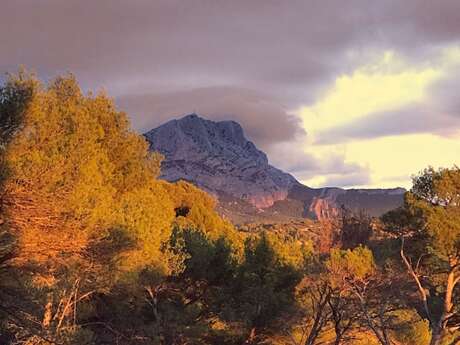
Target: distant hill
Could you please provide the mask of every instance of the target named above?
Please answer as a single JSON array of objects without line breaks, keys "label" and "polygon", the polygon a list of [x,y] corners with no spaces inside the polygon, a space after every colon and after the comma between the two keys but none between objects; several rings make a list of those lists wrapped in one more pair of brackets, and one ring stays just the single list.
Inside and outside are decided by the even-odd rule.
[{"label": "distant hill", "polygon": [[191,114],[179,119],[172,120],[146,133],[145,137],[149,141],[151,150],[160,151],[165,157],[162,166],[161,178],[170,181],[187,180],[214,195],[219,201],[219,212],[236,223],[243,223],[251,221],[283,221],[302,218],[321,219],[336,215],[341,205],[354,210],[361,209],[373,216],[378,216],[385,212],[402,204],[405,189],[372,189],[310,188],[297,181],[293,176],[270,165],[265,153],[261,151],[251,142],[245,138],[243,129],[237,122],[231,121],[216,122],[204,119],[195,114]]}]

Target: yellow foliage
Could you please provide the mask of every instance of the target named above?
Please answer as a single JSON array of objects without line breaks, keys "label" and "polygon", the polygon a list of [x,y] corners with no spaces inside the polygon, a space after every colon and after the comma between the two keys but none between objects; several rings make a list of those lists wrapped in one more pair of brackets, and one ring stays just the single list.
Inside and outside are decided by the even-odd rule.
[{"label": "yellow foliage", "polygon": [[275,233],[269,232],[264,233],[270,245],[281,264],[292,267],[296,269],[302,269],[306,263],[305,261],[308,256],[312,255],[314,250],[312,242],[308,242],[304,243],[293,239],[286,239],[281,237]]},{"label": "yellow foliage", "polygon": [[325,263],[331,278],[332,284],[341,284],[345,281],[357,281],[361,282],[364,281],[375,272],[375,265],[372,251],[365,247],[360,246],[350,250],[332,249],[329,260]]},{"label": "yellow foliage", "polygon": [[425,320],[420,317],[415,310],[407,309],[393,312],[393,316],[397,319],[400,324],[400,326],[397,330],[393,332],[396,340],[402,344],[407,345],[427,345],[430,343],[431,333],[428,320]]},{"label": "yellow foliage", "polygon": [[[17,235],[23,261],[36,261],[51,260],[56,264],[56,258],[71,254],[81,258],[90,244],[107,236],[111,229],[122,229],[138,243],[121,256],[123,270],[140,270],[143,265],[164,266],[166,261],[161,250],[162,245],[170,236],[174,221],[203,231],[213,240],[225,235],[240,244],[239,236],[231,224],[221,219],[214,210],[215,200],[209,195],[188,183],[180,182],[173,184],[157,180],[160,169],[161,155],[149,152],[146,140],[130,129],[129,121],[124,113],[116,110],[112,100],[103,93],[85,95],[72,75],[58,77],[47,85],[42,84],[32,76],[22,72],[17,76],[11,76],[2,90],[1,114],[4,119],[14,113],[11,131],[2,133],[2,141],[5,145],[2,164],[5,177],[3,188],[5,194],[4,205],[10,227]],[[175,210],[179,207],[186,207],[190,210],[186,216],[177,218]],[[22,91],[27,97],[17,97]]]},{"label": "yellow foliage", "polygon": [[210,195],[189,183],[184,181],[179,182],[167,185],[168,192],[172,199],[175,209],[183,208],[187,210],[186,216],[179,216],[176,221],[177,225],[183,228],[194,228],[202,231],[212,240],[216,240],[221,237],[225,237],[231,243],[239,250],[241,250],[243,242],[240,234],[235,229],[232,224],[222,218],[215,212],[216,200]]}]

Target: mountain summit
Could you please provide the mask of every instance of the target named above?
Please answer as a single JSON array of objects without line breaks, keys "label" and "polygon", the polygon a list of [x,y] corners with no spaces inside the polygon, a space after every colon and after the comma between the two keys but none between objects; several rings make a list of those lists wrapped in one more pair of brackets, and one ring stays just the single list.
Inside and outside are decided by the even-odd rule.
[{"label": "mountain summit", "polygon": [[195,114],[191,114],[179,119],[174,119],[144,134],[150,145],[151,150],[159,151],[165,158],[162,164],[161,178],[169,181],[186,180],[209,192],[218,198],[222,213],[234,220],[243,220],[252,219],[254,215],[276,218],[284,217],[297,218],[307,217],[319,219],[336,215],[339,207],[344,206],[351,209],[363,209],[372,215],[379,215],[402,204],[404,189],[357,189],[347,190],[339,188],[324,188],[314,189],[303,185],[292,176],[270,165],[265,153],[259,150],[251,141],[247,140],[239,123],[232,121],[223,121],[217,122],[204,119]]},{"label": "mountain summit", "polygon": [[195,114],[190,114],[178,120],[172,120],[145,134],[152,150],[160,151],[165,157],[161,177],[169,181],[175,181],[181,179],[190,181],[211,193],[219,196],[226,195],[245,200],[257,208],[266,208],[272,206],[276,201],[285,199],[292,186],[299,183],[292,175],[285,173],[269,164],[265,153],[257,149],[253,143],[245,138],[242,127],[237,122],[231,121],[216,122],[204,119]]}]

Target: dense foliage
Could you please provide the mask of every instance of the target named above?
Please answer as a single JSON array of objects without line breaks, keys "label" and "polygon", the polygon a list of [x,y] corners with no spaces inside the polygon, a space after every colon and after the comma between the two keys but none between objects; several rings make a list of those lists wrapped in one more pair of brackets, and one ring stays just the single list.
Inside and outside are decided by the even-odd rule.
[{"label": "dense foliage", "polygon": [[8,79],[0,89],[1,193],[0,256],[0,344],[236,344],[409,344],[454,344],[458,343],[460,259],[460,174],[458,169],[427,170],[414,179],[414,187],[407,195],[404,207],[386,214],[381,221],[343,210],[340,218],[316,224],[310,236],[295,228],[240,232],[215,212],[215,199],[187,182],[168,183],[157,179],[162,156],[150,152],[144,139],[131,130],[126,115],[116,109],[111,99],[104,94],[84,94],[73,76],[61,76],[45,85],[30,74],[22,71]]}]

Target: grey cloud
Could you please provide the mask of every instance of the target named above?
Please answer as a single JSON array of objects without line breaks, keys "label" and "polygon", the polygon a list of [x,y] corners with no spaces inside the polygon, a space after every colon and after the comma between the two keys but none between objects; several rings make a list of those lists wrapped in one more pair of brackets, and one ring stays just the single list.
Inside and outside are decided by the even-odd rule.
[{"label": "grey cloud", "polygon": [[326,162],[320,162],[324,164],[324,167],[318,171],[317,171],[315,175],[324,175],[325,179],[324,186],[354,187],[367,185],[371,183],[371,175],[369,167],[358,163],[347,163],[343,156],[337,155],[324,160]]},{"label": "grey cloud", "polygon": [[[279,143],[288,143],[295,148],[297,137],[304,135],[297,121],[286,113],[304,104],[311,104],[338,75],[350,72],[367,61],[368,55],[390,49],[405,55],[414,64],[423,63],[444,45],[460,42],[460,2],[456,0],[404,0],[373,1],[363,0],[294,0],[287,2],[272,0],[241,0],[225,1],[203,0],[102,0],[94,1],[72,0],[3,0],[0,9],[0,72],[14,71],[20,63],[37,70],[39,76],[45,79],[66,71],[74,72],[85,89],[105,88],[132,117],[135,129],[145,130],[173,116],[196,111],[211,119],[233,119],[242,123],[251,139],[268,151],[271,158],[278,161],[273,146]],[[366,130],[361,132],[337,133],[342,136],[358,136]],[[385,132],[393,132],[399,128],[387,128]],[[303,155],[302,161],[308,161],[311,157]],[[450,100],[458,96],[446,93]],[[329,169],[338,168],[332,164]]]},{"label": "grey cloud", "polygon": [[[431,96],[433,102],[439,110],[439,111],[452,117],[456,119],[460,119],[460,98],[458,95],[458,91],[460,88],[460,61],[457,66],[449,71],[448,72],[448,77],[434,84],[428,91]],[[460,126],[460,122],[458,125]]]},{"label": "grey cloud", "polygon": [[365,186],[371,183],[370,171],[367,170],[359,171],[349,174],[344,175],[338,174],[328,175],[324,184],[326,186],[338,186],[347,188],[348,187],[352,187]]},{"label": "grey cloud", "polygon": [[296,146],[288,143],[283,143],[273,146],[269,152],[271,157],[275,157],[270,161],[274,165],[292,173],[299,181],[305,181],[317,176],[324,176],[326,181],[325,186],[332,186],[347,187],[365,185],[370,184],[370,170],[367,166],[355,163],[346,163],[344,155],[338,154],[321,157],[316,156],[310,153],[305,153],[301,148],[305,146],[299,140]]},{"label": "grey cloud", "polygon": [[417,105],[403,108],[395,111],[384,112],[370,115],[368,118],[354,121],[343,126],[338,127],[322,132],[318,134],[317,144],[335,144],[355,140],[371,139],[380,137],[405,134],[424,133],[435,133],[439,135],[449,135],[456,131],[460,128],[460,118],[455,118],[449,115],[439,112],[437,109],[429,108],[424,104],[417,104]]},{"label": "grey cloud", "polygon": [[350,50],[364,51],[370,49],[407,48],[408,52],[430,47],[439,42],[457,40],[460,35],[458,1],[421,2],[417,0],[376,2],[370,3],[364,0],[343,1],[291,1],[287,3],[272,0],[217,2],[210,0],[177,1],[173,0],[143,1],[105,0],[86,2],[80,0],[58,1],[54,0],[34,1],[4,0],[0,14],[0,41],[2,49],[1,70],[12,69],[22,63],[37,69],[44,77],[68,70],[75,72],[88,87],[103,86],[115,92],[142,92],[144,87],[207,87],[222,83],[260,89],[265,88],[282,95],[291,101],[308,101],[318,87],[340,73],[348,71],[360,63],[359,59],[346,59]]},{"label": "grey cloud", "polygon": [[152,94],[125,96],[118,98],[117,102],[121,108],[127,110],[140,131],[146,131],[170,119],[194,112],[202,116],[216,120],[234,120],[240,123],[243,127],[247,136],[254,141],[264,149],[268,149],[271,145],[281,142],[293,141],[296,137],[306,135],[300,123],[296,117],[287,114],[285,109],[278,103],[273,101],[271,97],[251,90],[228,87],[199,88],[187,91],[159,94]]},{"label": "grey cloud", "polygon": [[[179,85],[201,87],[220,81],[278,87],[289,84],[292,80],[305,86],[305,80],[318,80],[331,71],[326,55],[346,44],[346,36],[353,36],[353,25],[347,27],[323,26],[319,19],[327,14],[325,6],[305,5],[293,2],[293,7],[270,1],[258,2],[237,1],[233,2],[195,1],[102,1],[83,3],[79,1],[7,1],[2,3],[0,18],[1,43],[3,47],[1,69],[10,69],[21,63],[34,67],[44,76],[67,70],[75,72],[88,86],[103,85],[112,88],[111,83],[138,82],[152,86]],[[341,19],[338,12],[330,12],[337,22]]]}]

